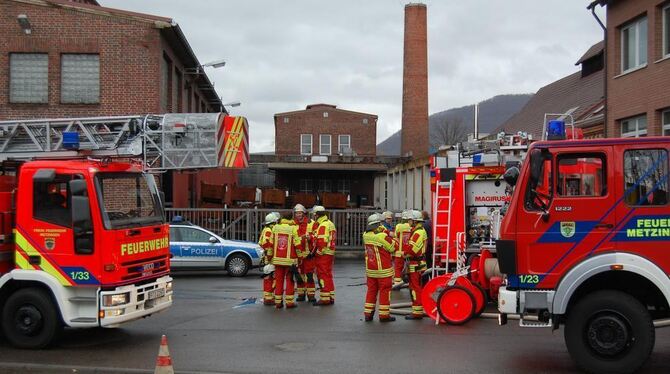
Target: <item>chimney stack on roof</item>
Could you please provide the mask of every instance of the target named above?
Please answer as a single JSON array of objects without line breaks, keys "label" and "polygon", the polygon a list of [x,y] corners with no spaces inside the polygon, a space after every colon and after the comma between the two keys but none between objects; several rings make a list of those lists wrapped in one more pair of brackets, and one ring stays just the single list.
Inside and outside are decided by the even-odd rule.
[{"label": "chimney stack on roof", "polygon": [[425,4],[417,3],[410,3],[405,6],[404,54],[403,75],[403,85],[401,141],[401,155],[405,156],[409,155],[418,158],[428,155],[429,145],[428,110],[428,78],[427,55],[427,9]]}]

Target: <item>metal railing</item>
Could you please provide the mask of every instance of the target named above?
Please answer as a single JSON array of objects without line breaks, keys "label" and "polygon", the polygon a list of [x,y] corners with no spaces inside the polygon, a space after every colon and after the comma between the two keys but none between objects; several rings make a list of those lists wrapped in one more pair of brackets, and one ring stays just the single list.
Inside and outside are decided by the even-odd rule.
[{"label": "metal railing", "polygon": [[[183,208],[166,208],[168,221],[172,221],[174,216],[180,216],[185,220],[209,230],[226,239],[257,242],[263,227],[262,224],[266,215],[271,212],[276,211],[282,214],[291,212],[291,210],[265,209],[247,209],[233,208],[227,209]],[[337,231],[337,249],[354,250],[362,250],[362,235],[366,227],[368,217],[374,210],[352,209],[329,211],[329,217],[336,227]]]}]

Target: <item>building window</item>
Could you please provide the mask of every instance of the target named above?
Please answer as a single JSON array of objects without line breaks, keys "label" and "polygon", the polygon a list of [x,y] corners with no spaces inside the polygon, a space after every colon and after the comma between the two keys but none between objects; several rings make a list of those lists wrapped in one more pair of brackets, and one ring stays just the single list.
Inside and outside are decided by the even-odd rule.
[{"label": "building window", "polygon": [[287,117],[285,117],[284,116],[283,121],[285,124],[289,123],[289,118]]},{"label": "building window", "polygon": [[323,112],[323,116],[324,118],[328,118],[328,114],[329,116],[328,112]]},{"label": "building window", "polygon": [[667,201],[668,183],[666,178],[668,171],[668,155],[666,150],[652,149],[647,150],[630,150],[624,152],[624,190],[625,191],[624,197],[627,205],[637,206],[638,205],[666,205]]},{"label": "building window", "polygon": [[351,184],[350,180],[344,179],[338,181],[337,192],[348,195],[350,194]]},{"label": "building window", "polygon": [[663,135],[666,136],[670,136],[670,110],[667,110],[662,113],[662,123]]},{"label": "building window", "polygon": [[368,118],[363,118],[362,123],[364,124],[368,124]]},{"label": "building window", "polygon": [[331,182],[331,180],[324,179],[320,179],[322,180],[319,180],[319,185],[318,192],[331,192],[332,187]]},{"label": "building window", "polygon": [[44,53],[39,54],[17,53],[10,53],[10,80],[9,99],[10,103],[48,103],[48,54]]},{"label": "building window", "polygon": [[666,5],[662,10],[663,26],[663,38],[662,36],[663,44],[663,57],[670,57],[670,5]]},{"label": "building window", "polygon": [[300,135],[301,147],[301,154],[304,155],[311,155],[312,153],[312,134],[302,134]]},{"label": "building window", "polygon": [[643,66],[647,64],[647,18],[643,17],[629,24],[621,29],[622,68],[622,72],[626,72]]},{"label": "building window", "polygon": [[332,150],[331,147],[331,135],[329,134],[320,134],[320,155],[330,155]]},{"label": "building window", "polygon": [[299,184],[299,186],[300,192],[304,192],[311,193],[313,190],[313,180],[311,179],[300,179]]},{"label": "building window", "polygon": [[351,152],[351,139],[350,135],[339,135],[338,138],[338,153],[343,154],[350,154]]},{"label": "building window", "polygon": [[70,104],[96,104],[100,102],[100,75],[99,54],[63,54],[61,57],[61,103]]},{"label": "building window", "polygon": [[621,137],[645,137],[647,134],[647,124],[646,115],[626,119],[621,121]]}]

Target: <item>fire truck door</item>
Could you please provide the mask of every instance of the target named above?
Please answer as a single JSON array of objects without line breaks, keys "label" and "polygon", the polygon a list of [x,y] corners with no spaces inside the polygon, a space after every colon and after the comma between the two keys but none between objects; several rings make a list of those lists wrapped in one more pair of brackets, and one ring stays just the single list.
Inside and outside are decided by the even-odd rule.
[{"label": "fire truck door", "polygon": [[528,274],[518,274],[518,286],[525,288],[553,288],[563,273],[595,248],[604,249],[613,246],[604,239],[613,231],[615,221],[614,194],[609,191],[609,181],[612,177],[612,164],[607,162],[611,150],[607,147],[597,152],[577,153],[553,149],[545,160],[542,174],[535,193],[528,191],[525,195],[526,201],[523,208],[531,214],[527,214],[525,220],[520,216],[517,248],[519,252],[520,269],[528,269]]},{"label": "fire truck door", "polygon": [[623,197],[617,206],[617,215],[618,219],[616,233],[612,239],[620,251],[634,252],[648,259],[666,269],[670,268],[670,258],[665,251],[659,251],[660,248],[667,248],[670,244],[670,214],[668,214],[668,151],[664,149],[644,149],[640,146],[635,149],[631,149],[618,154],[618,164],[623,173],[623,178],[617,179],[615,187],[618,195]]}]

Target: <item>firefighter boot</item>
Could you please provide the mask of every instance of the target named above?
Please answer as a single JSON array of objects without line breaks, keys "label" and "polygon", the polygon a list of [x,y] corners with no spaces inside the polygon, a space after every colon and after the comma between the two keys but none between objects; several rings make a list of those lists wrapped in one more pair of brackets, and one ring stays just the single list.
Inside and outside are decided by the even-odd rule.
[{"label": "firefighter boot", "polygon": [[411,315],[406,315],[405,318],[407,320],[421,320],[423,319],[423,315],[413,314],[409,314]]},{"label": "firefighter boot", "polygon": [[296,299],[296,301],[300,302],[304,302],[306,299],[306,298],[305,294],[299,294]]},{"label": "firefighter boot", "polygon": [[379,321],[383,323],[388,322],[392,322],[396,320],[396,318],[392,316],[390,316],[388,317],[380,318]]},{"label": "firefighter boot", "polygon": [[319,299],[321,300],[316,301],[311,305],[315,306],[329,306],[334,304],[329,300]]},{"label": "firefighter boot", "polygon": [[364,315],[364,320],[365,322],[369,322],[373,321],[373,315],[371,314],[369,315]]}]

